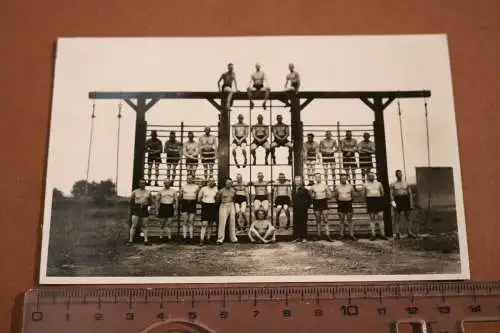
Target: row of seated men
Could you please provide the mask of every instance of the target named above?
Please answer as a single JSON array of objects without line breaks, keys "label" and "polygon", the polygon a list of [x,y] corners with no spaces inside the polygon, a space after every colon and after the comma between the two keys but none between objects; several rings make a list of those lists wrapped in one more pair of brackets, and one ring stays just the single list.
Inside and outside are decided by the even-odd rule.
[{"label": "row of seated men", "polygon": [[[194,183],[191,175],[179,190],[173,188],[171,180],[165,180],[163,189],[159,191],[157,197],[153,198],[152,192],[145,188],[145,181],[141,181],[140,186],[132,192],[131,199],[132,222],[129,243],[133,242],[136,228],[141,224],[145,242],[148,246],[148,217],[153,213],[162,220],[162,237],[165,230],[168,239],[172,238],[171,229],[178,207],[182,215],[182,236],[185,242],[193,241],[194,221],[197,210],[197,204],[201,204],[201,216],[200,245],[210,240],[212,228],[216,226],[217,233],[216,242],[221,245],[224,241],[226,224],[229,223],[230,242],[236,243],[236,221],[242,218],[244,222],[243,229],[247,227],[250,240],[266,242],[274,241],[276,230],[280,228],[280,216],[285,214],[287,222],[285,228],[289,227],[292,221],[291,213],[293,209],[293,228],[297,241],[305,241],[307,236],[308,210],[312,204],[317,224],[317,240],[321,237],[323,228],[327,240],[332,241],[328,216],[328,200],[334,198],[337,203],[340,220],[340,239],[345,237],[355,240],[353,218],[353,201],[356,189],[347,181],[347,175],[341,175],[340,183],[331,190],[328,185],[321,181],[321,175],[317,174],[317,182],[311,186],[305,186],[301,176],[296,176],[293,184],[286,180],[284,174],[280,174],[277,183],[271,183],[264,180],[264,175],[259,172],[257,182],[245,183],[239,173],[234,182],[229,178],[222,189],[218,189],[213,179],[209,179],[206,185],[201,187]],[[374,174],[369,172],[362,192],[370,218],[371,240],[377,239],[376,227],[378,223],[381,238],[386,239],[382,213],[385,207],[383,185],[375,179]],[[399,214],[403,212],[408,223],[408,236],[412,237],[410,214],[411,208],[409,187],[402,179],[402,174],[399,169],[396,173],[396,181],[391,184],[391,202],[396,214],[396,238],[399,238]],[[251,203],[250,211],[254,214],[252,222],[248,227],[249,218],[246,206]],[[275,205],[275,216],[269,216],[270,201]],[[345,235],[347,227],[349,234]],[[272,191],[268,192],[271,185]]]},{"label": "row of seated men", "polygon": [[[182,155],[185,157],[187,175],[195,176],[200,158],[203,167],[205,180],[213,177],[214,166],[217,154],[217,138],[211,134],[211,129],[206,127],[203,134],[195,141],[193,132],[188,132],[188,139],[183,145],[176,137],[176,133],[172,130],[167,141],[163,144],[156,131],[151,131],[151,137],[147,140],[146,145],[148,156],[148,182],[151,186],[151,174],[153,163],[156,168],[156,174],[155,185],[158,186],[159,166],[162,161],[161,154],[165,152],[167,169],[166,176],[168,180],[174,180],[176,176],[176,170]],[[326,131],[323,139],[317,142],[313,133],[308,134],[303,146],[303,160],[307,167],[308,180],[312,180],[318,160],[322,165],[327,183],[329,171],[334,179],[336,166],[335,155],[338,151],[342,153],[342,163],[345,173],[354,175],[355,171],[358,167],[356,152],[359,157],[359,165],[364,183],[366,173],[373,168],[372,156],[375,152],[375,145],[368,132],[364,133],[363,138],[359,143],[352,135],[352,131],[347,130],[344,138],[338,143],[332,136],[332,131]],[[250,146],[250,153],[253,158],[253,165],[256,165],[256,150],[261,146],[265,151],[265,165],[268,165],[268,158],[270,154],[273,164],[276,164],[275,148],[284,147],[288,148],[288,164],[292,165],[293,144],[289,138],[289,126],[283,123],[282,115],[277,115],[275,124],[271,126],[273,141],[269,143],[270,134],[269,127],[263,123],[262,115],[258,116],[257,123],[251,127],[244,122],[243,115],[239,114],[237,123],[233,124],[233,131],[232,152],[235,164],[239,168],[240,164],[237,158],[237,150],[240,150],[244,160],[242,166],[247,167],[247,147],[250,134],[253,139]]]}]

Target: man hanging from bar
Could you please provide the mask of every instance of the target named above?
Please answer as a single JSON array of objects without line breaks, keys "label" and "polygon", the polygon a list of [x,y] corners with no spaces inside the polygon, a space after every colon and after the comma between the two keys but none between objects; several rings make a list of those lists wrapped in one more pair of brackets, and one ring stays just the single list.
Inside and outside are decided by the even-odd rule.
[{"label": "man hanging from bar", "polygon": [[151,192],[145,188],[146,184],[145,180],[141,179],[139,182],[139,187],[133,191],[130,198],[132,220],[131,218],[131,226],[129,232],[129,238],[128,243],[129,245],[133,243],[137,227],[141,225],[142,232],[144,236],[144,245],[148,246],[151,245],[148,241],[148,229],[149,207],[153,204]]},{"label": "man hanging from bar", "polygon": [[286,180],[284,173],[280,173],[278,177],[278,181],[274,187],[274,202],[276,210],[275,210],[273,219],[275,222],[276,229],[280,229],[280,219],[284,212],[286,218],[285,229],[289,229],[291,222],[291,214],[290,210],[291,206],[291,186],[290,182]]},{"label": "man hanging from bar", "polygon": [[329,188],[326,183],[321,182],[321,175],[319,172],[316,176],[316,180],[314,184],[311,188],[311,195],[313,199],[313,206],[314,214],[316,219],[317,231],[317,236],[316,240],[319,240],[321,237],[321,227],[324,226],[325,232],[326,237],[328,241],[331,241],[328,219],[328,200],[331,196],[331,192]]},{"label": "man hanging from bar", "polygon": [[262,210],[258,210],[256,213],[256,219],[252,223],[249,229],[248,234],[249,238],[252,243],[256,243],[257,242],[266,244],[272,242],[276,242],[276,229],[268,218],[266,218],[266,212]]},{"label": "man hanging from bar", "polygon": [[376,180],[374,175],[370,170],[367,174],[367,179],[364,185],[364,194],[367,210],[368,215],[369,213],[370,221],[371,236],[370,240],[373,241],[377,239],[376,230],[376,225],[379,224],[380,234],[380,238],[386,240],[385,233],[384,223],[382,215],[383,207],[383,200],[384,192],[382,184]]},{"label": "man hanging from bar", "polygon": [[411,193],[410,188],[407,183],[403,179],[403,175],[401,170],[396,170],[395,175],[397,180],[390,185],[391,195],[391,203],[394,209],[395,239],[400,239],[400,223],[401,213],[403,213],[407,221],[407,232],[409,238],[414,238],[416,237],[412,230],[412,226],[411,213],[412,209],[411,204]]},{"label": "man hanging from bar", "polygon": [[176,139],[176,135],[175,131],[171,131],[169,136],[169,140],[166,141],[164,147],[164,151],[166,155],[167,174],[166,175],[167,180],[174,181],[176,176],[176,170],[181,158],[182,152],[182,144]]},{"label": "man hanging from bar", "polygon": [[196,171],[198,166],[199,144],[194,141],[194,135],[191,130],[188,134],[188,141],[184,145],[184,154],[186,166],[186,172],[188,177],[191,176],[192,178],[196,177]]},{"label": "man hanging from bar", "polygon": [[198,185],[193,182],[193,176],[189,175],[187,177],[186,184],[183,185],[180,191],[179,199],[181,200],[181,212],[183,216],[182,230],[184,243],[188,242],[187,235],[189,230],[189,242],[193,243],[194,222],[194,218],[196,214],[197,197],[199,189]]},{"label": "man hanging from bar", "polygon": [[175,189],[171,187],[173,183],[169,180],[164,180],[164,188],[160,190],[157,197],[158,217],[161,221],[161,229],[160,240],[162,240],[166,230],[168,242],[172,239],[172,228],[173,220],[175,216],[177,200],[177,193]]},{"label": "man hanging from bar", "polygon": [[347,129],[345,138],[341,141],[340,146],[342,153],[342,157],[343,167],[348,178],[349,183],[351,183],[351,178],[353,181],[353,185],[355,185],[355,179],[356,175],[355,171],[357,167],[355,153],[357,149],[357,140],[352,137],[352,131]]},{"label": "man hanging from bar", "polygon": [[319,147],[318,143],[314,141],[314,134],[310,133],[307,136],[307,140],[303,146],[303,158],[305,165],[306,163],[308,180],[310,186],[313,182],[315,172],[315,168],[317,159],[319,159]]},{"label": "man hanging from bar", "polygon": [[210,134],[210,128],[205,126],[204,132],[206,133],[199,138],[200,152],[201,161],[203,166],[204,172],[204,177],[206,181],[209,178],[213,178],[215,159],[216,161],[217,141],[216,137]]},{"label": "man hanging from bar", "polygon": [[241,174],[237,174],[236,179],[233,185],[235,190],[235,195],[234,200],[237,228],[239,230],[241,229],[238,222],[241,218],[244,221],[242,230],[244,230],[248,227],[249,217],[247,213],[247,205],[250,201],[248,188],[248,184],[244,182]]},{"label": "man hanging from bar", "polygon": [[331,131],[326,131],[324,139],[320,141],[320,145],[319,147],[323,166],[324,176],[325,181],[328,185],[328,179],[329,169],[331,171],[333,186],[335,186],[335,167],[336,169],[335,160],[335,154],[338,150],[338,146],[336,140],[332,138],[332,134]]},{"label": "man hanging from bar", "polygon": [[363,140],[360,141],[357,147],[357,149],[359,156],[359,166],[361,170],[363,184],[366,180],[366,176],[374,167],[372,159],[372,155],[375,154],[375,143],[370,140],[370,135],[367,131],[363,135]]},{"label": "man hanging from bar", "polygon": [[[219,79],[217,85],[218,83],[218,89],[223,92],[227,92],[228,94],[226,98],[226,110],[230,111],[231,105],[232,107],[233,102],[232,98],[235,91],[238,91],[236,77],[234,71],[234,67],[232,63],[227,64],[227,72],[223,73]],[[234,85],[234,91],[233,88],[233,83]],[[220,86],[222,82],[222,87]]]},{"label": "man hanging from bar", "polygon": [[270,152],[270,146],[268,142],[269,134],[269,130],[268,126],[263,123],[263,116],[259,114],[257,118],[257,124],[253,125],[251,131],[252,131],[253,139],[250,150],[253,158],[253,165],[256,165],[256,151],[258,147],[263,147],[265,150],[265,165],[268,165],[268,159]]},{"label": "man hanging from bar", "polygon": [[158,186],[159,171],[159,167],[161,162],[161,154],[163,150],[163,146],[161,140],[157,136],[157,131],[152,129],[151,134],[151,138],[146,141],[146,147],[148,155],[147,162],[148,160],[148,185],[152,185],[151,178],[153,162],[155,165],[155,177],[156,175],[154,186]]},{"label": "man hanging from bar", "polygon": [[255,196],[253,200],[254,208],[254,214],[259,210],[264,210],[268,215],[269,209],[269,192],[268,188],[269,186],[269,182],[264,180],[264,176],[263,172],[258,172],[257,177],[257,181],[249,185],[254,187]]},{"label": "man hanging from bar", "polygon": [[337,202],[338,207],[337,208],[339,214],[340,220],[340,239],[343,239],[345,236],[345,227],[348,226],[349,228],[349,238],[352,240],[356,240],[354,233],[354,227],[352,218],[353,216],[353,206],[352,206],[354,195],[354,187],[348,183],[348,176],[344,172],[340,176],[340,184],[335,187],[335,198]]},{"label": "man hanging from bar", "polygon": [[201,205],[201,217],[200,240],[200,245],[204,244],[206,239],[209,243],[211,236],[213,226],[218,219],[218,212],[216,202],[216,197],[218,190],[214,181],[213,178],[210,178],[207,185],[201,188],[198,194],[198,200]]},{"label": "man hanging from bar", "polygon": [[237,148],[240,149],[244,159],[243,168],[247,167],[247,150],[246,152],[247,144],[247,139],[249,135],[249,126],[243,122],[244,118],[242,114],[238,114],[238,123],[233,124],[233,131],[232,154],[237,168],[240,168],[237,158]]},{"label": "man hanging from bar", "polygon": [[289,126],[282,122],[283,118],[282,115],[277,115],[276,118],[277,123],[272,126],[272,133],[274,137],[274,141],[271,144],[271,149],[270,149],[272,161],[273,164],[276,165],[276,157],[275,152],[278,147],[288,147],[288,164],[290,165],[292,164],[293,144],[289,140]]},{"label": "man hanging from bar", "polygon": [[270,94],[270,89],[267,83],[267,77],[265,73],[261,69],[261,65],[257,63],[255,66],[255,72],[251,76],[249,84],[247,91],[248,93],[248,97],[250,101],[250,109],[254,108],[253,98],[252,94],[254,91],[259,92],[264,90],[265,94],[264,99],[262,106],[266,110],[266,103],[269,98]]}]

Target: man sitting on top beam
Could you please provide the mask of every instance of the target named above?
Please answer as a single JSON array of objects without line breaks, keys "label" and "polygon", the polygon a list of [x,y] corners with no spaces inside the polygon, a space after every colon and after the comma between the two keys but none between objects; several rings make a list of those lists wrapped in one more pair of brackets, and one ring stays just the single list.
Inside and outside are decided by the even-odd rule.
[{"label": "man sitting on top beam", "polygon": [[[226,109],[229,110],[232,104],[232,97],[235,91],[238,91],[236,77],[234,71],[234,67],[232,63],[227,64],[227,72],[223,73],[219,79],[218,82],[218,87],[219,91],[226,92],[228,93],[226,101]],[[234,91],[233,88],[233,82],[234,84]],[[221,82],[223,83],[221,88]]]},{"label": "man sitting on top beam", "polygon": [[262,107],[266,110],[266,102],[269,98],[270,93],[270,89],[267,83],[267,77],[265,72],[261,71],[261,66],[258,62],[255,66],[256,71],[252,74],[250,80],[249,85],[247,90],[248,94],[248,97],[250,101],[250,109],[254,109],[254,104],[252,98],[252,91],[258,91],[265,90],[265,95]]}]

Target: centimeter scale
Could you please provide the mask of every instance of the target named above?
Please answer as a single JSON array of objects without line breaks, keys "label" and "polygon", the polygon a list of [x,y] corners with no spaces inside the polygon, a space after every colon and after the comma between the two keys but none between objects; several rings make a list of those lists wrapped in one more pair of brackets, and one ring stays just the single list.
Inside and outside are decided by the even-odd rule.
[{"label": "centimeter scale", "polygon": [[345,284],[323,285],[223,286],[219,287],[199,285],[191,286],[174,286],[154,288],[120,287],[43,287],[26,292],[24,302],[23,333],[86,332],[98,333],[105,332],[148,332],[152,333],[181,332],[218,332],[222,333],[237,332],[358,332],[381,333],[412,332],[435,333],[470,332],[500,332],[500,325],[497,329],[468,331],[468,323],[480,323],[492,325],[500,321],[500,282],[419,282],[413,283]]}]

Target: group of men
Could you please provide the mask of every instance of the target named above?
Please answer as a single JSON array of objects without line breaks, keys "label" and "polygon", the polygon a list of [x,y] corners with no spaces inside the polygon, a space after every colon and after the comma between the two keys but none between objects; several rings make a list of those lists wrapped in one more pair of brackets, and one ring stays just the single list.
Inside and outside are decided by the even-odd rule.
[{"label": "group of men", "polygon": [[[149,246],[148,237],[148,217],[154,211],[161,220],[162,238],[166,235],[168,241],[172,239],[172,226],[178,209],[182,215],[182,237],[185,242],[192,242],[194,237],[194,220],[197,213],[197,204],[201,205],[200,246],[211,240],[213,226],[217,226],[216,244],[224,243],[226,225],[229,224],[229,240],[234,243],[238,241],[236,232],[239,227],[236,221],[243,219],[243,226],[252,242],[275,242],[276,232],[280,227],[280,218],[284,215],[286,219],[285,229],[289,228],[293,217],[294,233],[297,241],[305,241],[307,236],[308,209],[312,206],[317,222],[317,240],[322,237],[324,231],[327,241],[332,241],[328,216],[329,210],[328,201],[333,198],[337,203],[340,226],[339,238],[355,240],[353,218],[353,203],[356,189],[349,182],[346,174],[341,175],[339,184],[331,190],[327,184],[321,181],[321,174],[316,174],[316,183],[306,187],[301,176],[296,176],[293,184],[287,181],[284,174],[280,174],[276,183],[265,181],[261,171],[257,177],[257,182],[245,183],[240,173],[234,182],[228,178],[224,187],[219,190],[211,177],[203,187],[195,184],[192,176],[188,176],[186,184],[178,191],[173,188],[171,180],[165,180],[163,188],[154,199],[152,193],[145,188],[146,182],[142,180],[138,189],[132,191],[131,202],[132,219],[129,242],[132,244],[137,227],[141,221],[145,244]],[[378,238],[386,239],[383,219],[381,214],[387,204],[384,200],[384,190],[382,184],[376,180],[373,173],[368,172],[362,193],[370,218],[371,240]],[[398,169],[395,174],[396,180],[391,186],[391,201],[395,214],[396,239],[400,238],[399,223],[401,212],[406,216],[408,236],[413,238],[410,215],[411,209],[410,190],[407,183],[402,179],[402,172]],[[272,217],[269,213],[271,202],[274,206]],[[249,213],[254,214],[250,222]],[[377,237],[377,223],[380,229]]]}]

